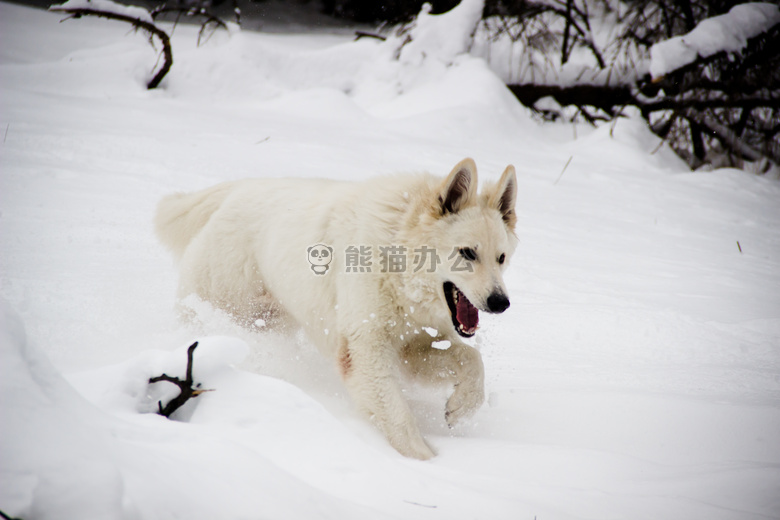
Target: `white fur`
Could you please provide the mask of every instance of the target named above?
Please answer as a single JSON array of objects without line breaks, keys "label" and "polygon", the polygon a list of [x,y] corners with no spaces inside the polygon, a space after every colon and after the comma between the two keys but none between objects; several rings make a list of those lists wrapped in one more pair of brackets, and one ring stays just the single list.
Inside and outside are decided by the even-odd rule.
[{"label": "white fur", "polygon": [[[196,193],[172,195],[161,200],[155,221],[158,236],[173,252],[180,265],[179,298],[194,293],[249,325],[260,317],[267,323],[287,321],[300,325],[323,351],[337,360],[346,386],[355,402],[371,418],[400,454],[425,460],[435,455],[421,434],[397,383],[401,371],[428,383],[443,382],[455,385],[445,409],[449,425],[476,410],[484,400],[483,366],[479,352],[464,343],[455,330],[442,285],[449,280],[480,310],[488,310],[487,298],[492,294],[506,294],[501,274],[508,263],[498,264],[501,253],[508,260],[516,245],[514,208],[516,189],[514,167],[508,166],[498,183],[477,194],[476,165],[466,158],[443,180],[426,174],[382,177],[360,182],[284,179],[246,180],[222,184]],[[403,273],[381,272],[379,246],[406,246],[407,268]],[[371,248],[372,273],[346,272],[345,251],[351,246]],[[463,247],[475,248],[479,255],[471,272],[452,272],[451,252]],[[331,247],[333,256],[326,272],[315,273],[306,252],[314,245],[321,250],[323,245]],[[441,262],[429,273],[430,263],[415,271],[415,250],[424,246],[435,250]],[[445,350],[431,347],[432,341],[448,340],[452,346]],[[435,337],[423,331],[437,329]]]}]

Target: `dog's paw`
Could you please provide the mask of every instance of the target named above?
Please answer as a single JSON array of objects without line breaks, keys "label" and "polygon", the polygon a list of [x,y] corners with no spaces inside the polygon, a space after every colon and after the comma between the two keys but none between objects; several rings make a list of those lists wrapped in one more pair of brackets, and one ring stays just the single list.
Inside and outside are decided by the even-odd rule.
[{"label": "dog's paw", "polygon": [[460,420],[473,414],[484,402],[484,389],[480,386],[473,386],[462,384],[455,385],[455,390],[446,403],[445,418],[449,427],[452,428]]},{"label": "dog's paw", "polygon": [[428,460],[436,456],[435,452],[428,444],[421,434],[411,414],[409,414],[399,419],[380,421],[381,417],[378,415],[373,415],[372,420],[383,431],[391,446],[404,456],[421,460]]},{"label": "dog's paw", "polygon": [[392,445],[398,452],[407,457],[414,458],[420,460],[428,460],[436,456],[436,454],[426,442],[421,435],[417,435],[400,439],[398,438],[390,440]]},{"label": "dog's paw", "polygon": [[403,455],[420,460],[428,460],[436,456],[436,454],[421,437],[420,442],[421,443],[417,443],[404,453],[402,453]]}]

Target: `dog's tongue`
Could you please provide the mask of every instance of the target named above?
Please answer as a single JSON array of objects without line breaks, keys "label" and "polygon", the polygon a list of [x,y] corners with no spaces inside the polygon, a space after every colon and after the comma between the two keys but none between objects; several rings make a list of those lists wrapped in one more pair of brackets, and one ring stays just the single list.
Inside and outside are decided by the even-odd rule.
[{"label": "dog's tongue", "polygon": [[479,320],[478,309],[472,305],[462,292],[459,295],[456,307],[456,317],[458,322],[462,325],[466,332],[470,333],[475,331]]}]

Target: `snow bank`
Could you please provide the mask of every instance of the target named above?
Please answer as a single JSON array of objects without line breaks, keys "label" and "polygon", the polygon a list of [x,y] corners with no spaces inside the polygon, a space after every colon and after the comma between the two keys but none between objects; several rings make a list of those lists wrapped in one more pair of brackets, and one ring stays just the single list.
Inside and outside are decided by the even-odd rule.
[{"label": "snow bank", "polygon": [[463,0],[456,7],[445,13],[437,15],[430,14],[431,4],[425,3],[408,31],[388,40],[388,45],[394,45],[399,46],[399,61],[419,65],[424,59],[434,59],[446,64],[451,64],[457,56],[468,53],[477,27],[481,19],[484,6],[484,0]]},{"label": "snow bank", "polygon": [[[77,393],[51,365],[44,354],[28,342],[22,322],[6,301],[0,299],[0,439],[0,503],[4,512],[14,517],[42,519],[69,518],[101,519],[230,518],[363,518],[377,516],[358,505],[348,505],[311,487],[277,467],[255,448],[232,440],[219,432],[226,413],[235,417],[237,429],[246,428],[248,421],[261,425],[275,419],[272,407],[264,409],[253,406],[251,397],[282,407],[291,405],[316,428],[316,418],[325,415],[320,406],[290,385],[252,378],[232,387],[228,383],[236,374],[227,366],[245,355],[246,344],[229,339],[205,339],[200,356],[195,355],[195,378],[220,389],[212,412],[205,394],[198,398],[207,404],[193,422],[200,426],[174,422],[153,414],[140,414],[126,404],[144,400],[147,375],[167,365],[169,376],[182,369],[182,349],[173,353],[142,354],[138,359],[88,376],[89,385],[112,414],[99,410]],[[270,428],[279,434],[277,423]]]},{"label": "snow bank", "polygon": [[703,20],[689,33],[654,44],[650,49],[650,73],[653,78],[658,78],[693,62],[700,58],[705,58],[721,52],[738,53],[747,45],[748,40],[765,32],[780,22],[780,6],[770,3],[748,3],[734,6],[728,13]]},{"label": "snow bank", "polygon": [[486,121],[491,121],[499,128],[516,131],[518,122],[526,120],[526,115],[506,86],[487,65],[485,61],[470,54],[475,32],[480,20],[484,4],[483,0],[465,0],[448,12],[437,15],[430,14],[431,6],[426,3],[410,27],[405,28],[382,43],[374,46],[371,53],[353,77],[349,95],[362,108],[374,116],[392,119],[410,118],[428,114],[438,114],[442,111],[462,106],[481,107]]}]

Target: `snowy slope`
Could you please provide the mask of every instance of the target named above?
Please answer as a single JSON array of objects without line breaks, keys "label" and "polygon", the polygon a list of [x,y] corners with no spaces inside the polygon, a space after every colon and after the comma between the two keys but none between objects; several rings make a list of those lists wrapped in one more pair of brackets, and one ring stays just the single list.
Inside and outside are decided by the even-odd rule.
[{"label": "snowy slope", "polygon": [[[731,169],[692,174],[637,121],[621,120],[613,127],[537,126],[481,60],[464,56],[394,61],[389,44],[326,34],[217,34],[205,47],[195,48],[196,29],[180,25],[173,36],[174,66],[159,92],[143,88],[157,57],[145,40],[120,23],[87,19],[59,23],[60,15],[0,3],[0,295],[3,301],[0,334],[0,511],[22,518],[278,518],[565,519],[572,518],[725,519],[780,518],[780,203],[780,184]],[[350,405],[335,370],[304,338],[241,330],[220,314],[203,308],[196,324],[180,324],[173,310],[176,273],[171,260],[153,237],[150,218],[161,195],[246,177],[304,176],[358,180],[374,174],[425,170],[443,174],[466,155],[476,159],[482,179],[493,179],[511,162],[519,173],[519,248],[506,277],[513,306],[501,316],[485,316],[476,343],[485,358],[489,402],[468,424],[449,432],[443,420],[443,393],[409,387],[416,416],[439,456],[427,463],[403,459]],[[200,339],[195,375],[208,389],[175,422],[147,413],[163,388],[146,389],[149,376],[183,369],[187,345]]]}]

